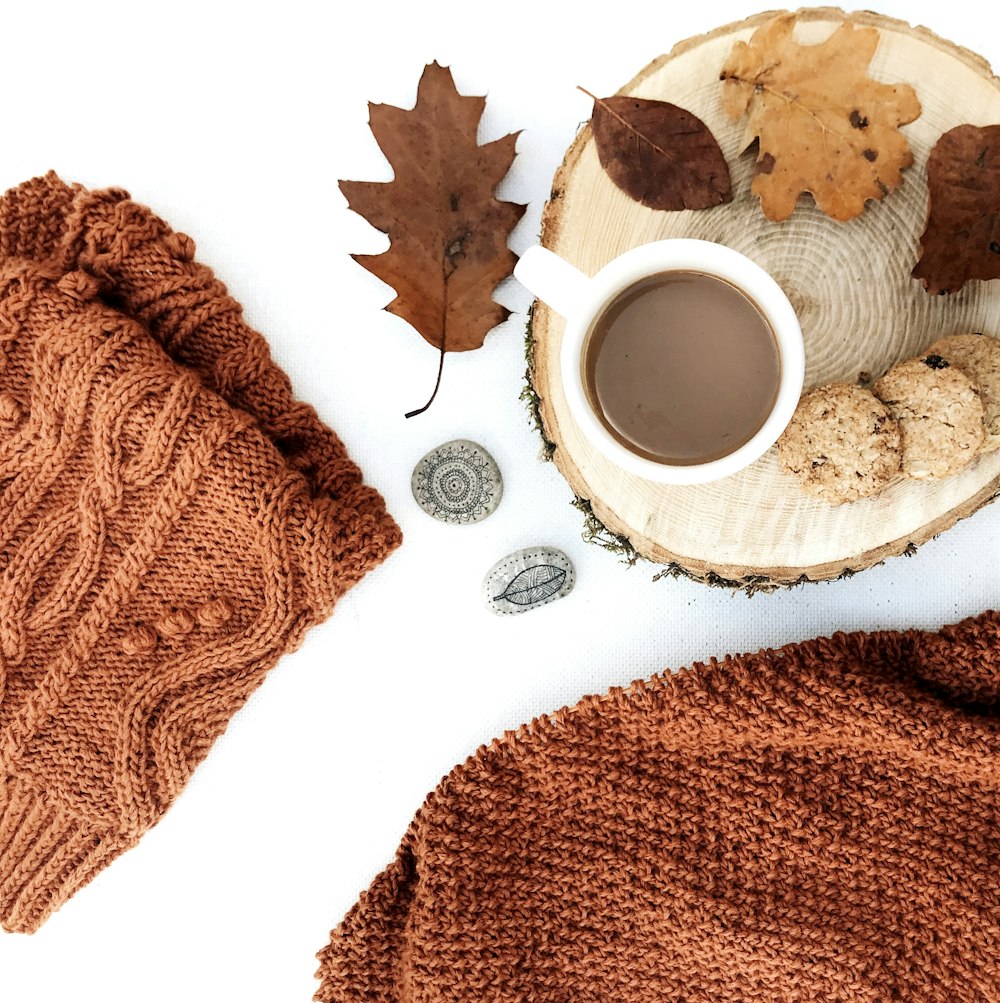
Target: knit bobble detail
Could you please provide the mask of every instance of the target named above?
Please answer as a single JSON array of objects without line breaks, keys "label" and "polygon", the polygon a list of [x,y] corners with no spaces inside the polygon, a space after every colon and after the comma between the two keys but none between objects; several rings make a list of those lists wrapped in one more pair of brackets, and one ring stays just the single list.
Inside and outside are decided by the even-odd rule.
[{"label": "knit bobble detail", "polygon": [[139,625],[123,639],[122,648],[127,655],[145,654],[153,650],[161,638],[166,639],[185,636],[192,632],[197,624],[204,628],[213,629],[221,626],[231,619],[234,612],[233,604],[225,598],[217,598],[209,601],[197,609],[193,615],[185,610],[173,610],[158,621],[155,629],[151,626],[144,624]]},{"label": "knit bobble detail", "polygon": [[176,610],[163,617],[157,624],[158,631],[164,637],[172,637],[183,636],[191,632],[195,625],[195,621],[191,614],[182,610]]},{"label": "knit bobble detail", "polygon": [[65,294],[76,301],[83,302],[95,299],[101,290],[102,284],[101,280],[97,277],[81,270],[69,272],[62,276],[57,283],[57,287]]},{"label": "knit bobble detail", "polygon": [[156,631],[150,625],[140,624],[122,640],[122,651],[128,655],[138,655],[148,653],[155,649],[158,640]]},{"label": "knit bobble detail", "polygon": [[232,603],[228,599],[220,598],[209,601],[196,610],[196,617],[201,626],[211,629],[217,628],[223,625],[232,617],[234,610]]},{"label": "knit bobble detail", "polygon": [[163,242],[167,250],[175,259],[186,262],[191,262],[195,258],[196,249],[194,240],[186,234],[178,232],[174,232],[164,236]]}]

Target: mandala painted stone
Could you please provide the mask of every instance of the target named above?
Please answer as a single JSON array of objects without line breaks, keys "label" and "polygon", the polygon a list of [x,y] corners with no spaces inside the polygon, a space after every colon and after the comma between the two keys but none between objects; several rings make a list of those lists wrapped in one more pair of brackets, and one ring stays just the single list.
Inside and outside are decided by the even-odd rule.
[{"label": "mandala painted stone", "polygon": [[491,611],[499,615],[516,615],[555,601],[569,594],[575,584],[575,568],[567,555],[558,549],[547,547],[535,547],[516,551],[497,562],[486,575],[483,584],[482,599]]},{"label": "mandala painted stone", "polygon": [[490,453],[477,443],[467,440],[453,440],[437,447],[426,454],[415,467],[411,480],[411,486],[414,497],[420,507],[431,516],[443,522],[458,524],[476,523],[493,513],[501,500],[503,489],[499,468]]}]

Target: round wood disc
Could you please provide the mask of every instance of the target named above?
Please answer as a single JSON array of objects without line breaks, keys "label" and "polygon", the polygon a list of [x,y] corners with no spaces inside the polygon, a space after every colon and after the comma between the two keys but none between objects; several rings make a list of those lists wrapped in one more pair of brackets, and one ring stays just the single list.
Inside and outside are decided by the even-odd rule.
[{"label": "round wood disc", "polygon": [[[709,210],[669,212],[648,209],[626,197],[601,170],[589,126],[581,131],[556,175],[543,220],[542,243],[590,275],[629,247],[668,237],[697,237],[729,245],[759,263],[779,281],[799,315],[805,340],[807,387],[835,380],[865,381],[948,333],[981,331],[1000,337],[1000,282],[969,282],[957,295],[929,296],[909,274],[917,260],[927,207],[926,163],[931,148],[944,131],[964,122],[982,126],[1000,122],[1000,84],[983,58],[903,22],[867,12],[849,15],[853,22],[879,28],[880,42],[869,72],[876,80],[914,85],[921,103],[921,117],[902,129],[915,155],[902,187],[846,224],[827,219],[805,195],[788,221],[767,222],[749,189],[756,152],[744,150],[744,121],[732,123],[722,110],[719,72],[735,41],[746,40],[769,15],[763,14],[682,43],[647,67],[619,93],[673,102],[701,117],[718,140],[732,172],[733,202]],[[674,566],[702,580],[746,585],[791,584],[860,570],[917,546],[979,508],[1000,490],[1000,451],[982,455],[960,473],[938,482],[897,479],[877,497],[835,507],[806,496],[780,468],[775,448],[738,475],[698,487],[657,485],[622,471],[584,440],[567,407],[558,371],[563,319],[538,302],[532,319],[534,380],[545,434],[555,445],[554,460],[578,496],[589,501],[597,518],[649,560]],[[831,8],[801,10],[795,38],[804,44],[822,42],[847,15]]]}]

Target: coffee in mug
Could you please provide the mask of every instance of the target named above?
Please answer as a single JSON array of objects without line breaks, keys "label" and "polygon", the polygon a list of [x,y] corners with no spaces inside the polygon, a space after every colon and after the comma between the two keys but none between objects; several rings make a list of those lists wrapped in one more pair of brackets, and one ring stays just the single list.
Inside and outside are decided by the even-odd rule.
[{"label": "coffee in mug", "polygon": [[654,462],[681,465],[704,464],[733,452],[755,436],[773,409],[781,374],[779,351],[772,328],[754,301],[726,279],[697,271],[679,270],[649,275],[617,294],[592,324],[585,341],[582,361],[584,389],[594,412],[613,437],[630,450]]}]

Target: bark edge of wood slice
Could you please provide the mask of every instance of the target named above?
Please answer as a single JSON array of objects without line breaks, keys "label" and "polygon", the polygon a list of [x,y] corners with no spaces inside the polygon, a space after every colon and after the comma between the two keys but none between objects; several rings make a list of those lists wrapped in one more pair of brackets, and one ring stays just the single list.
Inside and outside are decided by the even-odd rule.
[{"label": "bark edge of wood slice", "polygon": [[[601,170],[588,124],[580,131],[557,172],[543,213],[541,242],[591,275],[628,247],[667,237],[698,237],[730,245],[765,267],[783,287],[800,317],[806,345],[806,387],[837,380],[873,378],[944,334],[977,330],[1000,337],[1000,282],[970,282],[959,294],[931,298],[909,274],[918,256],[927,203],[926,162],[930,149],[943,132],[965,121],[979,126],[1000,122],[1000,83],[984,59],[917,26],[870,12],[845,13],[836,7],[798,10],[797,41],[820,42],[844,19],[879,28],[880,42],[869,72],[878,80],[912,83],[921,101],[922,116],[903,129],[915,156],[902,187],[849,223],[830,221],[804,196],[788,222],[768,223],[749,190],[755,153],[742,151],[743,122],[731,123],[722,112],[719,71],[734,42],[746,38],[775,12],[763,13],[682,42],[646,67],[618,93],[678,103],[703,119],[719,141],[733,176],[733,202],[708,210],[669,212],[646,209],[619,191]],[[897,479],[877,497],[834,508],[807,496],[779,466],[775,448],[743,472],[712,484],[684,487],[656,485],[621,471],[586,442],[569,414],[558,374],[563,320],[537,301],[530,322],[530,382],[537,397],[543,437],[554,445],[552,459],[573,490],[612,535],[626,539],[640,556],[703,582],[755,590],[847,576],[914,549],[976,511],[1000,493],[1000,451],[982,455],[961,473],[937,482]],[[952,108],[954,93],[963,94],[961,113]]]}]

